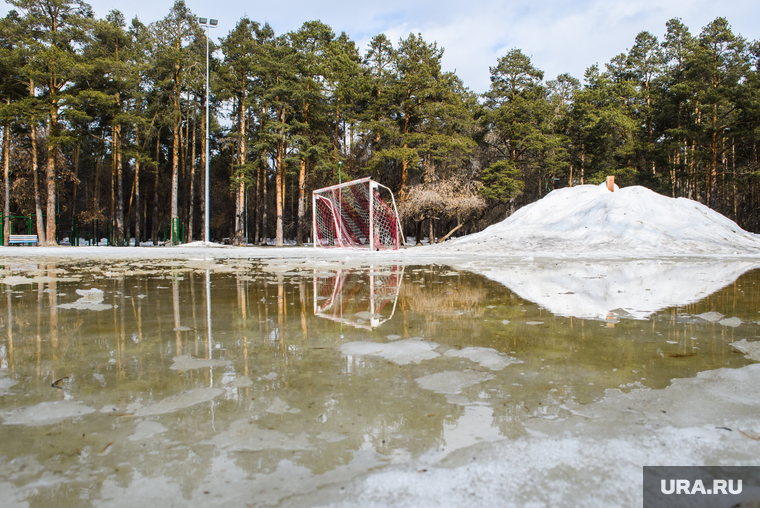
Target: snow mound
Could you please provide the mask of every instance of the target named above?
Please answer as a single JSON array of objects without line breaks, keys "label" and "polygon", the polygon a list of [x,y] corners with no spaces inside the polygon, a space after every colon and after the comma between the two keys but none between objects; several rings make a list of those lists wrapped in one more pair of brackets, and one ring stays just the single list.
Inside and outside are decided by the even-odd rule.
[{"label": "snow mound", "polygon": [[646,255],[703,255],[760,254],[760,236],[744,231],[735,222],[699,203],[689,199],[667,197],[640,186],[633,186],[610,192],[603,183],[599,186],[585,185],[555,190],[540,200],[524,207],[500,223],[491,226],[481,232],[448,242],[443,248],[499,252],[506,254],[562,253],[566,255],[583,254],[607,254],[631,257]]}]

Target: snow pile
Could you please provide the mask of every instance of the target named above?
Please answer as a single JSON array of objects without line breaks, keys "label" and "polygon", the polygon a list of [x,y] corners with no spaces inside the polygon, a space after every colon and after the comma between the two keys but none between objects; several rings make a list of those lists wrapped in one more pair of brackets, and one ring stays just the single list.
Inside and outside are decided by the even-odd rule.
[{"label": "snow pile", "polygon": [[684,198],[669,198],[637,185],[609,192],[603,183],[599,186],[585,185],[555,190],[542,199],[522,208],[500,223],[493,225],[481,232],[449,242],[447,248],[516,254],[562,253],[566,255],[585,254],[606,254],[629,257],[645,255],[703,255],[760,254],[760,236],[744,231],[733,221],[697,202]]}]

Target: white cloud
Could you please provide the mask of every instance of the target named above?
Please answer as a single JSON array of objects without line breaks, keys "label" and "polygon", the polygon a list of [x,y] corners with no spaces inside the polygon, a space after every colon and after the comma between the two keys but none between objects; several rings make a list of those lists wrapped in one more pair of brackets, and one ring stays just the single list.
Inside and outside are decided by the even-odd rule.
[{"label": "white cloud", "polygon": [[[336,33],[345,31],[364,52],[371,37],[384,32],[395,42],[411,33],[422,33],[425,40],[445,48],[444,68],[457,73],[471,90],[483,93],[489,86],[489,68],[509,49],[518,48],[531,57],[535,66],[544,71],[546,80],[566,71],[581,80],[586,68],[595,63],[603,65],[616,55],[630,48],[637,33],[646,30],[661,38],[665,31],[665,22],[679,16],[695,35],[717,16],[726,17],[736,32],[751,40],[759,39],[760,2],[717,2],[702,0],[676,0],[663,3],[659,0],[582,0],[578,2],[559,1],[497,0],[474,2],[420,0],[412,3],[406,0],[360,3],[344,0],[317,2],[310,0],[292,0],[266,4],[241,2],[237,0],[218,0],[211,5],[200,0],[187,0],[187,4],[197,15],[219,18],[219,28],[211,32],[213,37],[225,36],[244,14],[257,21],[268,21],[278,34],[296,29],[305,21],[319,19],[331,26]],[[129,20],[136,15],[145,23],[160,19],[168,13],[173,1],[134,0],[127,4],[113,0],[94,0],[90,3],[100,18],[113,8],[120,8]]]}]

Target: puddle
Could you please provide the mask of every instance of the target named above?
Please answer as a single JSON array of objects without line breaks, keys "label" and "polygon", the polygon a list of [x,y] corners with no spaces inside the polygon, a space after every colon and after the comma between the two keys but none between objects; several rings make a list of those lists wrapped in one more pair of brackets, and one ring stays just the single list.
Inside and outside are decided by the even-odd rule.
[{"label": "puddle", "polygon": [[[410,463],[422,457],[440,457],[474,444],[524,436],[528,419],[558,419],[576,413],[568,408],[600,401],[608,389],[665,388],[678,378],[692,378],[707,370],[742,367],[758,359],[760,272],[724,262],[720,271],[707,264],[680,264],[676,276],[684,278],[676,293],[666,297],[665,265],[642,264],[638,279],[634,267],[617,265],[509,269],[487,277],[445,266],[393,266],[334,270],[293,262],[274,271],[253,261],[159,260],[150,262],[26,264],[1,268],[0,320],[0,494],[22,506],[43,506],[55,497],[56,506],[112,506],[139,491],[138,499],[207,506],[208,502],[278,504],[291,497],[334,485],[381,466]],[[226,485],[246,481],[245,496]]]}]

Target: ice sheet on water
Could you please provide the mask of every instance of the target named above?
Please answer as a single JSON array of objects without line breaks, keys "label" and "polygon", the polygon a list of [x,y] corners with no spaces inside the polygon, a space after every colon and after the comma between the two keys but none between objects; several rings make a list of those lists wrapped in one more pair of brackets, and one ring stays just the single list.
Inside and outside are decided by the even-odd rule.
[{"label": "ice sheet on water", "polygon": [[340,348],[341,353],[345,355],[372,356],[376,356],[400,365],[412,363],[418,364],[422,361],[435,358],[441,356],[433,350],[438,347],[438,344],[421,340],[410,339],[388,343],[384,343],[364,342],[362,341],[343,344]]},{"label": "ice sheet on water", "polygon": [[237,388],[243,388],[252,386],[254,383],[249,377],[245,376],[239,376],[229,383],[229,386]]},{"label": "ice sheet on water", "polygon": [[712,322],[716,322],[722,319],[724,315],[718,312],[711,311],[713,312],[708,312],[696,315],[694,316],[706,321]]},{"label": "ice sheet on water", "polygon": [[92,288],[87,290],[81,289],[77,289],[76,292],[80,297],[76,302],[68,304],[60,304],[56,307],[63,309],[90,310],[97,311],[109,310],[113,308],[113,305],[102,303],[104,298],[104,292],[97,288]]},{"label": "ice sheet on water", "polygon": [[460,350],[452,349],[445,352],[443,356],[451,357],[464,358],[470,360],[479,364],[483,367],[493,370],[501,370],[513,363],[523,363],[519,360],[499,352],[491,348],[475,347],[469,347]]},{"label": "ice sheet on water", "polygon": [[17,425],[36,426],[54,424],[62,421],[66,419],[78,417],[94,412],[94,409],[75,401],[67,400],[61,401],[43,402],[34,406],[30,406],[22,407],[6,413],[3,423],[9,425]]},{"label": "ice sheet on water", "polygon": [[292,451],[311,449],[311,445],[305,432],[295,435],[290,435],[276,430],[259,428],[254,422],[246,419],[233,422],[227,430],[218,434],[203,443],[233,451],[259,451],[271,449],[278,449]]},{"label": "ice sheet on water", "polygon": [[146,440],[156,435],[167,431],[168,429],[156,421],[147,420],[138,423],[135,432],[127,438],[131,441],[141,441]]},{"label": "ice sheet on water", "polygon": [[169,368],[182,372],[190,370],[211,367],[224,367],[230,365],[230,360],[203,359],[194,357],[190,355],[183,355],[174,358],[174,364]]},{"label": "ice sheet on water", "polygon": [[446,371],[424,376],[415,380],[421,388],[444,394],[458,394],[465,388],[494,378],[494,376],[486,373],[473,370],[467,370],[465,371]]},{"label": "ice sheet on water", "polygon": [[170,413],[212,400],[223,393],[223,390],[218,388],[199,388],[181,392],[168,397],[154,404],[140,408],[135,411],[135,416],[149,416]]},{"label": "ice sheet on water", "polygon": [[760,361],[760,342],[748,342],[746,338],[732,344],[732,347],[745,354],[749,358],[756,361]]},{"label": "ice sheet on water", "polygon": [[6,395],[11,392],[8,390],[18,382],[10,378],[0,378],[0,396]]},{"label": "ice sheet on water", "polygon": [[268,408],[265,411],[274,414],[296,413],[300,413],[300,410],[296,408],[290,408],[287,402],[284,401],[278,397],[275,396]]},{"label": "ice sheet on water", "polygon": [[734,328],[739,326],[742,324],[742,320],[740,318],[736,317],[730,317],[732,318],[728,318],[720,320],[719,323],[720,324],[724,326],[734,327]]}]

